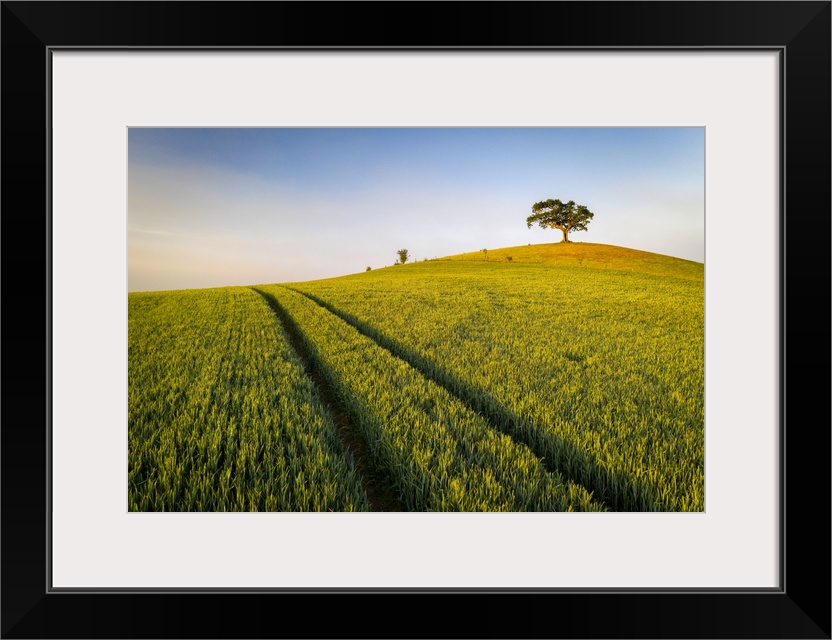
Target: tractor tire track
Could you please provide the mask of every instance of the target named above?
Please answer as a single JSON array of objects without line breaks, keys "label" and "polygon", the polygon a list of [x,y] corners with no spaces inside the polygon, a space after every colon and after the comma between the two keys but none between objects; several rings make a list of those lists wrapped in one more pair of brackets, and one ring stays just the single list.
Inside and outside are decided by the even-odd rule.
[{"label": "tractor tire track", "polygon": [[377,481],[363,440],[359,437],[346,414],[342,409],[333,388],[319,372],[315,366],[299,330],[288,314],[272,295],[257,288],[250,288],[262,297],[288,336],[290,344],[302,363],[307,376],[312,380],[320,400],[332,417],[345,450],[352,459],[370,502],[371,510],[377,512],[397,512],[403,510],[393,494],[383,483]]},{"label": "tractor tire track", "polygon": [[558,437],[557,446],[559,453],[558,460],[553,460],[550,453],[544,449],[542,441],[535,438],[535,427],[496,400],[482,389],[474,387],[457,376],[423,357],[368,324],[312,294],[292,287],[286,287],[304,296],[348,323],[363,335],[405,362],[445,390],[483,418],[491,428],[510,437],[517,442],[526,445],[538,457],[549,472],[557,473],[570,482],[582,486],[593,495],[595,501],[602,504],[611,511],[662,511],[661,507],[652,498],[634,479],[599,466],[591,455],[564,439]]}]

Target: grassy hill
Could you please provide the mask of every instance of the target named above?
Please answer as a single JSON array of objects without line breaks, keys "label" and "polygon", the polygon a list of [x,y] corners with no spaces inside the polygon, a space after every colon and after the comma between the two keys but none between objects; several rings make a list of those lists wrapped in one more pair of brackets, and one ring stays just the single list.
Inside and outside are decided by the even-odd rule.
[{"label": "grassy hill", "polygon": [[[479,251],[322,280],[197,291],[130,294],[130,505],[159,505],[181,511],[190,504],[219,505],[228,510],[378,509],[417,511],[702,511],[704,507],[704,264],[609,245],[556,243]],[[299,439],[309,412],[321,416],[315,442]],[[325,477],[326,496],[297,478]],[[212,416],[212,423],[193,430],[189,416]],[[282,362],[295,362],[281,380],[270,373]],[[318,466],[306,470],[308,455],[314,449]],[[191,317],[178,310],[186,303],[195,310]],[[166,449],[146,446],[146,441],[166,443]],[[284,476],[270,471],[279,459]],[[354,487],[357,472],[365,494]]]},{"label": "grassy hill", "polygon": [[633,271],[701,280],[704,276],[704,267],[703,263],[612,245],[574,242],[566,243],[557,243],[528,245],[493,249],[488,249],[487,255],[482,250],[438,258],[439,261],[493,262],[500,263],[569,266],[577,266],[590,268]]},{"label": "grassy hill", "polygon": [[559,243],[479,251],[323,280],[283,285],[303,294],[459,398],[489,420],[492,426],[527,446],[568,480],[583,485],[613,510],[701,510],[704,500],[704,264],[615,246],[578,243]]}]

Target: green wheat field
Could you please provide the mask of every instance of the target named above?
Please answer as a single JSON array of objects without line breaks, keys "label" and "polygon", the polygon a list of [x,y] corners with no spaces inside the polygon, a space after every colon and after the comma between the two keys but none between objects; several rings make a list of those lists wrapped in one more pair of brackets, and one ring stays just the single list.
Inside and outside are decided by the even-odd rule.
[{"label": "green wheat field", "polygon": [[477,511],[500,512],[543,511],[704,511],[704,264],[615,246],[585,243],[556,243],[481,251],[393,266],[325,280],[209,289],[129,293],[128,505],[130,511]]}]

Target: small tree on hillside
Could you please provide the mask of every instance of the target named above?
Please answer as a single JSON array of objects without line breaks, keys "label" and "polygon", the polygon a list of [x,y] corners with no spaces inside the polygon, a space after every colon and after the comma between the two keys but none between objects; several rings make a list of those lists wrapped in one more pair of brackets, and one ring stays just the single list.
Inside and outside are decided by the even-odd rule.
[{"label": "small tree on hillside", "polygon": [[399,263],[404,265],[407,261],[409,257],[409,253],[407,249],[402,249],[397,251],[399,258]]},{"label": "small tree on hillside", "polygon": [[550,199],[532,204],[532,215],[527,218],[527,227],[531,228],[534,223],[538,223],[541,228],[552,228],[561,230],[563,235],[562,242],[570,242],[568,235],[570,231],[586,231],[589,223],[595,215],[585,206],[576,204],[571,200],[565,204],[558,200]]}]

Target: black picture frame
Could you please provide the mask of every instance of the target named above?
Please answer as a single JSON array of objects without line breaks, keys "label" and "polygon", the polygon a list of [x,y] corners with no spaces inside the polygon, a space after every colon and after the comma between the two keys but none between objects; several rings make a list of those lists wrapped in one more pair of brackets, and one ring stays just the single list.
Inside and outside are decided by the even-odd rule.
[{"label": "black picture frame", "polygon": [[[830,638],[830,340],[830,2],[750,2],[338,3],[239,2],[2,2],[2,303],[2,431],[0,435],[0,509],[2,514],[0,632],[3,638],[503,637],[517,638]],[[775,590],[735,590],[503,592],[374,591],[289,593],[214,591],[199,593],[89,591],[58,594],[49,588],[50,287],[50,218],[49,87],[50,51],[63,47],[98,48],[154,47],[159,48],[461,48],[480,51],[495,48],[711,49],[766,49],[779,51],[783,84],[781,99],[781,382],[781,585]]]}]

